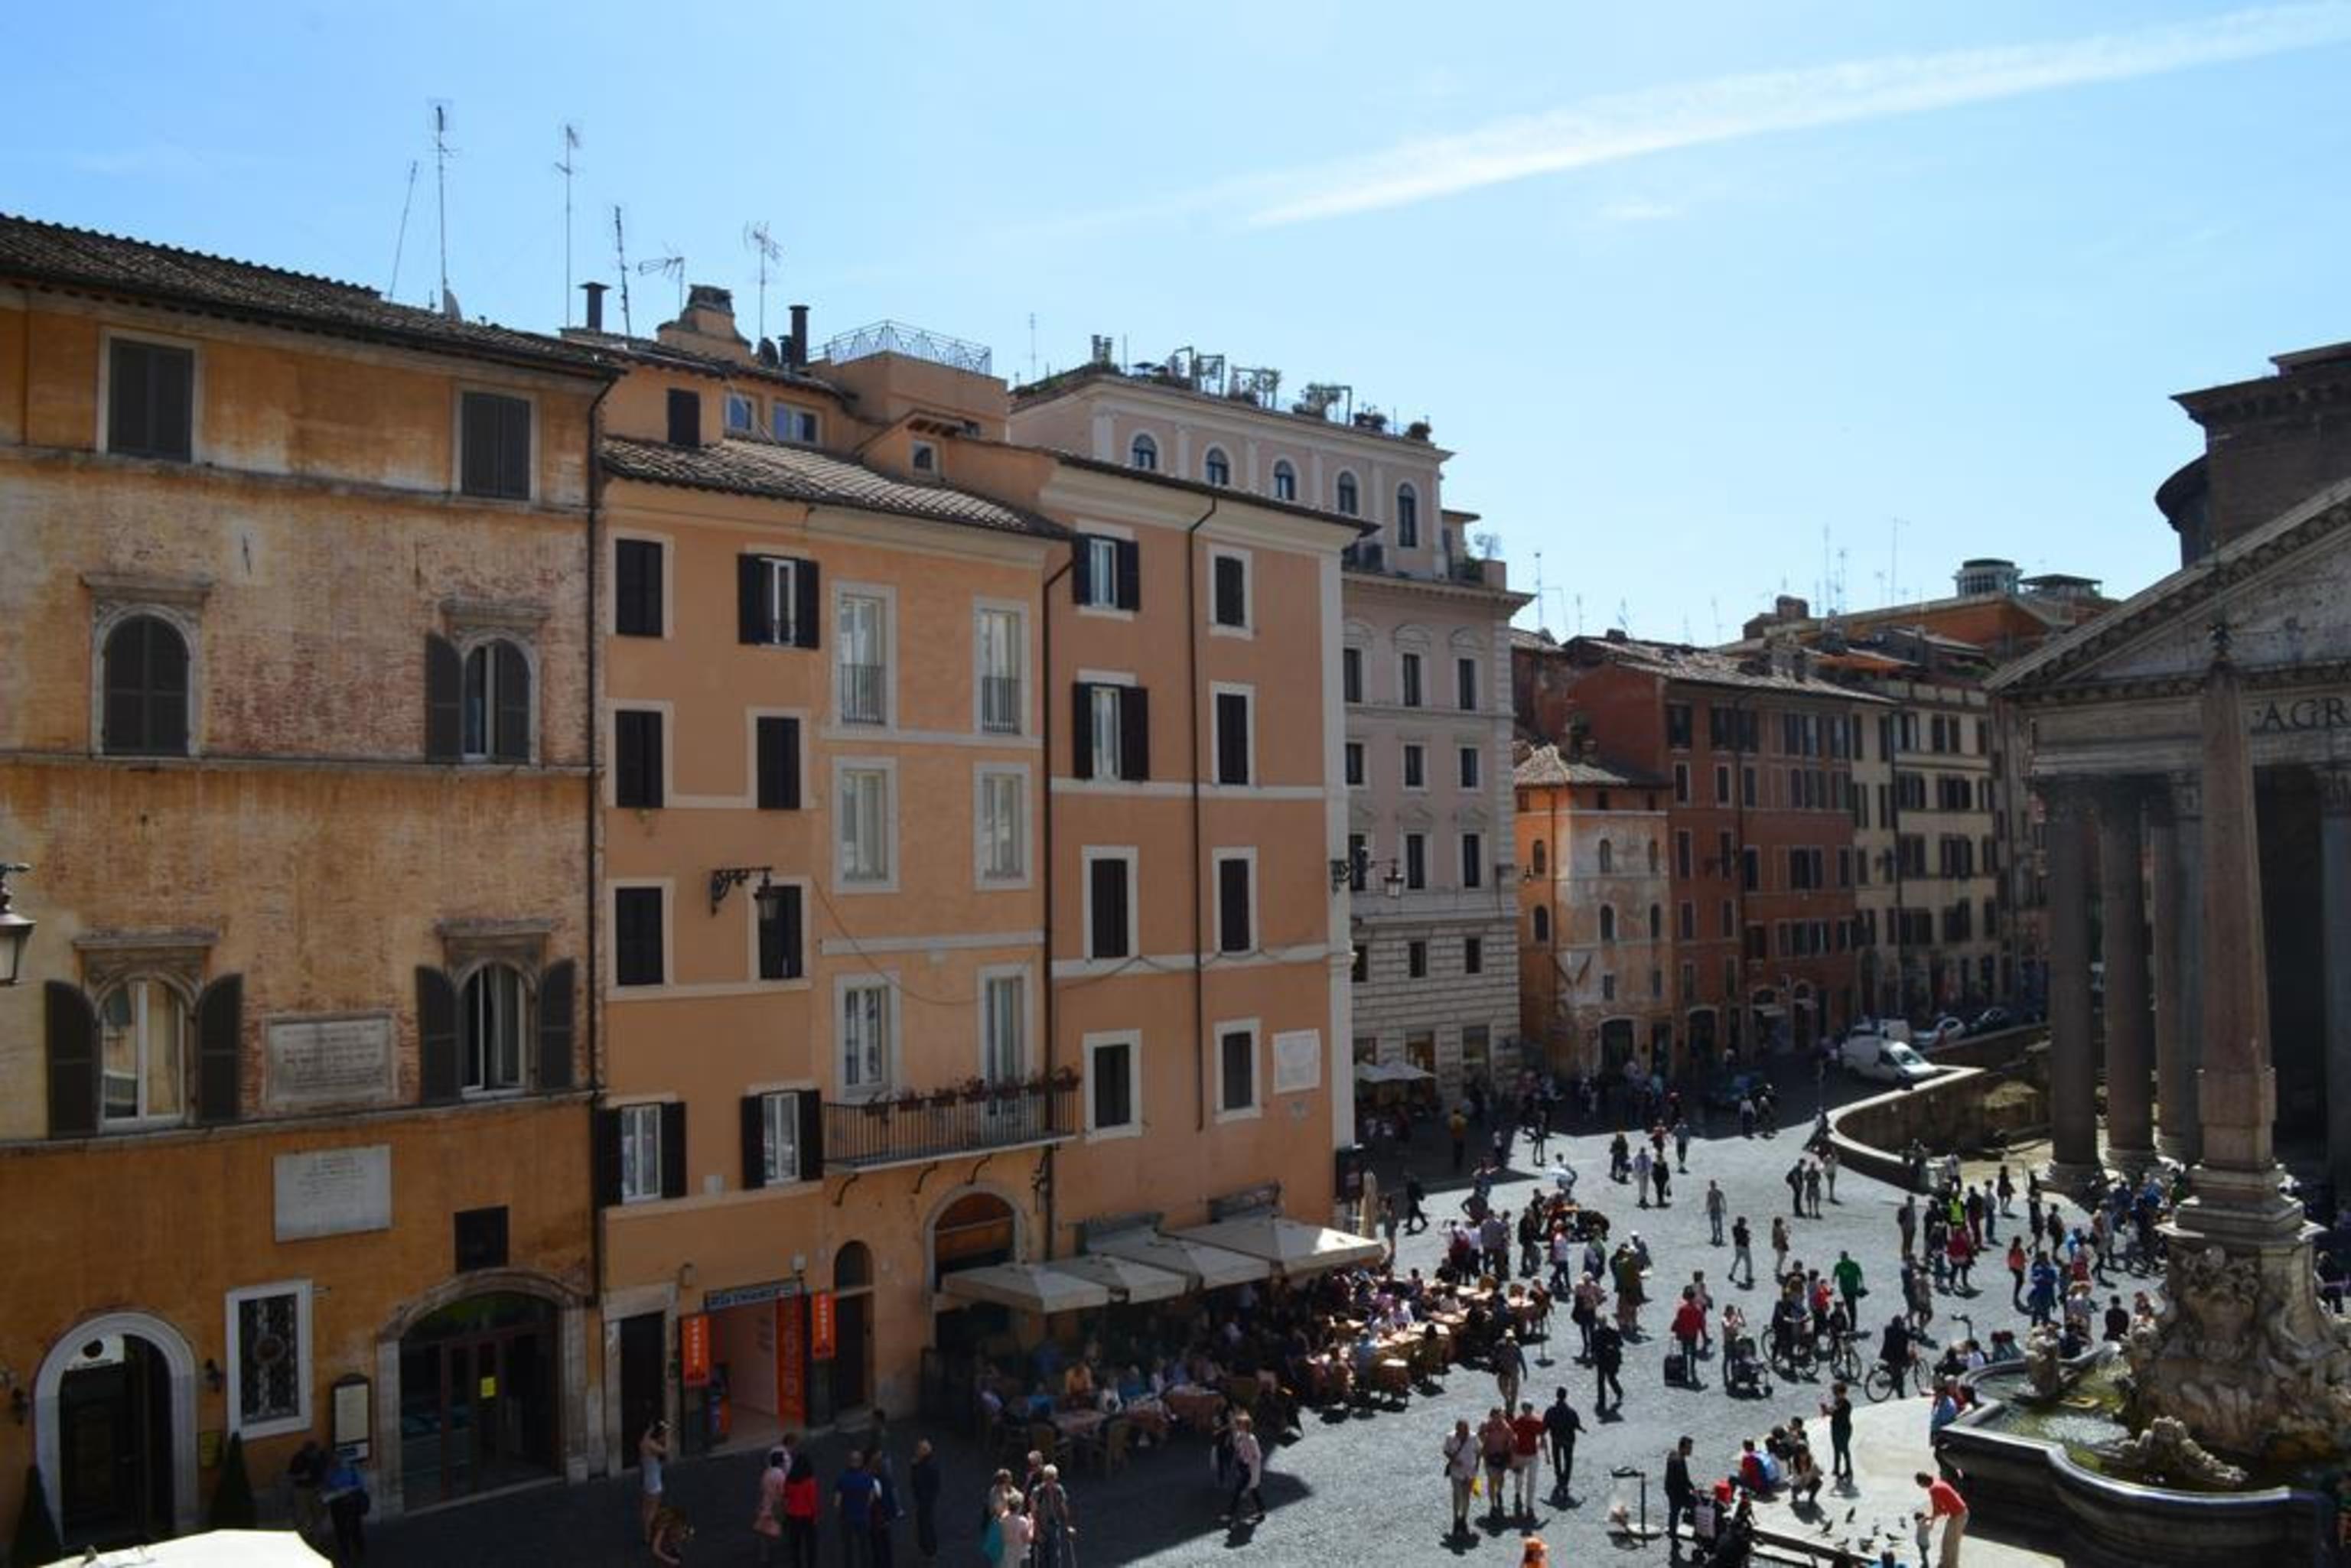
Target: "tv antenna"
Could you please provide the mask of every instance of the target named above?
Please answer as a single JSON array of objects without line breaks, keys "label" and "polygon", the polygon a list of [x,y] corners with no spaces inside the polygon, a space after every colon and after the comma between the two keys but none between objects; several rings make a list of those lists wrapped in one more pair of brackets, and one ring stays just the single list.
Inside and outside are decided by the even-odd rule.
[{"label": "tv antenna", "polygon": [[448,123],[447,105],[444,100],[432,104],[434,150],[436,162],[436,199],[438,225],[440,308],[444,315],[455,318],[458,314],[454,297],[449,288],[446,249],[445,174],[448,162],[455,153],[447,141]]},{"label": "tv antenna", "polygon": [[567,121],[561,127],[563,155],[554,165],[554,169],[563,176],[565,228],[564,244],[565,269],[565,306],[564,321],[567,328],[571,325],[573,263],[572,254],[573,223],[572,182],[577,171],[574,159],[581,141],[576,125]]},{"label": "tv antenna", "polygon": [[642,277],[658,274],[673,277],[676,281],[679,296],[678,312],[683,315],[685,293],[685,257],[673,247],[665,246],[660,256],[639,263],[637,270]]},{"label": "tv antenna", "polygon": [[395,245],[395,250],[390,283],[386,292],[386,298],[397,302],[397,286],[404,246],[404,237],[413,203],[413,190],[419,168],[418,161],[412,159],[407,174],[406,190]]},{"label": "tv antenna", "polygon": [[768,263],[780,261],[783,253],[780,246],[773,239],[767,222],[762,221],[745,225],[742,242],[758,256],[758,339],[765,341],[765,302]]},{"label": "tv antenna", "polygon": [[616,203],[612,209],[612,216],[624,337],[633,337],[630,308],[629,277],[630,271],[625,254],[622,208]]}]

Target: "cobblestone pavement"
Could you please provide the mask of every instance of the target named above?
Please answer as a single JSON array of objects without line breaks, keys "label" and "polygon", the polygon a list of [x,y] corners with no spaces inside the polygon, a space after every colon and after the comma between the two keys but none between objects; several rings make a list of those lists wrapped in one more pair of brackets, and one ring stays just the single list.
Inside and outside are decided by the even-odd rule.
[{"label": "cobblestone pavement", "polygon": [[[1496,1396],[1490,1377],[1456,1367],[1440,1393],[1415,1396],[1405,1410],[1329,1419],[1307,1411],[1302,1438],[1270,1451],[1265,1489],[1270,1518],[1257,1529],[1223,1530],[1204,1442],[1190,1437],[1143,1453],[1116,1478],[1071,1477],[1083,1568],[1228,1563],[1249,1557],[1281,1564],[1462,1563],[1516,1568],[1520,1535],[1532,1529],[1551,1543],[1554,1563],[1665,1563],[1667,1544],[1612,1542],[1605,1522],[1617,1466],[1647,1471],[1651,1517],[1663,1513],[1657,1490],[1665,1455],[1678,1435],[1692,1437],[1698,1476],[1723,1474],[1745,1438],[1794,1414],[1814,1421],[1827,1383],[1775,1379],[1768,1399],[1730,1399],[1720,1388],[1719,1359],[1700,1362],[1702,1387],[1668,1387],[1661,1377],[1667,1306],[1694,1269],[1760,1324],[1768,1299],[1770,1218],[1790,1209],[1782,1176],[1797,1155],[1816,1103],[1809,1069],[1789,1074],[1782,1133],[1742,1139],[1718,1112],[1712,1134],[1693,1142],[1687,1174],[1675,1176],[1670,1207],[1644,1209],[1606,1177],[1606,1132],[1586,1130],[1551,1145],[1577,1168],[1580,1197],[1608,1212],[1618,1236],[1636,1230],[1648,1240],[1655,1264],[1642,1340],[1629,1343],[1622,1380],[1628,1397],[1621,1416],[1593,1420],[1592,1375],[1573,1361],[1577,1338],[1562,1307],[1554,1316],[1552,1342],[1532,1354],[1527,1395],[1541,1406],[1563,1385],[1587,1420],[1568,1498],[1545,1500],[1531,1521],[1487,1521],[1468,1542],[1452,1541],[1438,1445],[1457,1416],[1480,1420]],[[378,1526],[369,1560],[379,1568],[455,1568],[503,1563],[635,1564],[649,1560],[634,1536],[634,1476],[569,1488],[549,1487]],[[1866,1270],[1863,1325],[1875,1335],[1894,1310],[1898,1272],[1897,1190],[1847,1172],[1821,1219],[1793,1219],[1791,1260],[1826,1270],[1844,1248]],[[674,1463],[670,1494],[701,1531],[686,1560],[695,1565],[756,1563],[748,1522],[758,1486],[753,1455]],[[934,1434],[946,1474],[942,1562],[979,1564],[975,1517],[987,1471],[975,1448],[953,1434]],[[1964,1312],[1980,1336],[2023,1324],[1997,1258],[1977,1269],[1976,1294],[1938,1297],[1934,1331],[1938,1340]],[[1702,1195],[1712,1176],[1753,1227],[1762,1286],[1725,1289],[1730,1249],[1709,1244]],[[1428,1184],[1432,1216],[1455,1214],[1467,1184],[1450,1176],[1441,1137],[1429,1148],[1425,1135],[1416,1162]],[[1834,1518],[1851,1509],[1900,1518],[1913,1500],[1828,1493]],[[1515,1213],[1538,1178],[1522,1144],[1514,1177],[1497,1189],[1496,1202]],[[1441,1243],[1437,1229],[1403,1239],[1402,1265],[1434,1270]],[[820,1444],[819,1467],[829,1480],[849,1443],[845,1438]],[[914,1562],[911,1528],[900,1528],[899,1561]],[[1381,1173],[1384,1190],[1401,1190],[1394,1158]],[[841,1551],[828,1531],[820,1559],[830,1568]],[[919,1433],[903,1421],[893,1431],[904,1447]],[[1913,1397],[1918,1432],[1925,1431],[1927,1406]],[[2116,1275],[2123,1295],[2145,1281]],[[1832,1098],[1861,1092],[1832,1081]],[[1825,1464],[1825,1427],[1815,1437]]]}]

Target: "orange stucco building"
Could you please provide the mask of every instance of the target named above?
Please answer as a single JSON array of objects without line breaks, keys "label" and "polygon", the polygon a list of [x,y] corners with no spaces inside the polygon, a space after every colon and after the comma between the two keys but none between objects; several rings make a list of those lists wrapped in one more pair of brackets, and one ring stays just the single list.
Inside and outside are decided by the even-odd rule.
[{"label": "orange stucco building", "polygon": [[17,219],[0,220],[0,548],[10,563],[0,624],[0,859],[33,862],[12,890],[37,924],[20,985],[0,991],[0,1244],[13,1261],[0,1310],[0,1519],[16,1520],[29,1465],[69,1543],[151,1537],[193,1527],[218,1485],[223,1439],[238,1435],[264,1500],[303,1436],[334,1437],[362,1453],[383,1512],[541,1475],[582,1477],[601,1461],[586,1410],[593,1307],[586,1163],[589,738],[589,427],[605,372],[578,348],[386,304],[368,289]]}]

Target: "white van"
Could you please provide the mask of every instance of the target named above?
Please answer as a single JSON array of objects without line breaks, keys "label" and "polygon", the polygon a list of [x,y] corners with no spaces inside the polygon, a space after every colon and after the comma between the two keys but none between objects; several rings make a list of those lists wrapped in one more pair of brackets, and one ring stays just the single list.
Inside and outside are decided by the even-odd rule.
[{"label": "white van", "polygon": [[1872,1032],[1859,1031],[1848,1036],[1839,1048],[1840,1061],[1846,1070],[1865,1079],[1910,1085],[1933,1076],[1937,1070],[1906,1042]]}]

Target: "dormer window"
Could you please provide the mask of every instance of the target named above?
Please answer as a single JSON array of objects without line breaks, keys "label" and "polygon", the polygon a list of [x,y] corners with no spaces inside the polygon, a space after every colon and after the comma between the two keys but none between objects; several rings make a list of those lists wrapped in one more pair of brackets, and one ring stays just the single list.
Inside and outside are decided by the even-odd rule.
[{"label": "dormer window", "polygon": [[934,478],[940,473],[936,445],[930,442],[919,440],[912,443],[910,463],[912,470],[918,475]]},{"label": "dormer window", "polygon": [[778,402],[771,405],[771,432],[775,440],[803,444],[815,444],[819,438],[818,416],[813,412]]},{"label": "dormer window", "polygon": [[749,434],[754,427],[754,405],[749,396],[729,392],[726,399],[726,423],[728,434]]}]

